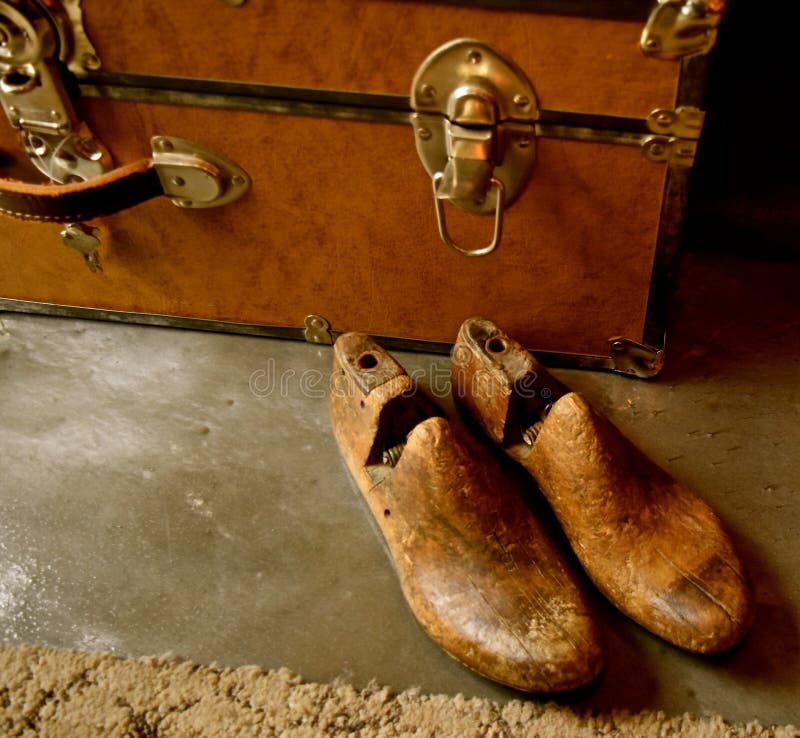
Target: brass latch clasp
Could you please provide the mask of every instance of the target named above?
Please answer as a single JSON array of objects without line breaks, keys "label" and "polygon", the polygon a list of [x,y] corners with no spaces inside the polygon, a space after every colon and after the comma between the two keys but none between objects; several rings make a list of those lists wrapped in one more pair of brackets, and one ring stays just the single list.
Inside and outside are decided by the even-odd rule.
[{"label": "brass latch clasp", "polygon": [[[537,108],[534,90],[522,71],[485,44],[472,39],[459,39],[442,46],[431,54],[419,68],[412,84],[411,105],[415,112],[412,117],[418,154],[432,181],[440,236],[446,244],[460,253],[471,256],[484,255],[494,250],[500,242],[504,210],[518,195],[527,182],[535,160],[534,125]],[[494,214],[495,224],[491,243],[480,248],[465,248],[456,243],[448,232],[445,210],[447,200],[465,211],[481,214]]]}]

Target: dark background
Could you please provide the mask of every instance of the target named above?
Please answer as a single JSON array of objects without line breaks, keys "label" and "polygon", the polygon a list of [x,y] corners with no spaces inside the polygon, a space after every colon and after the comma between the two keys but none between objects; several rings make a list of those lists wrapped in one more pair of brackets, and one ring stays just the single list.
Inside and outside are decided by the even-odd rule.
[{"label": "dark background", "polygon": [[798,28],[787,13],[793,14],[791,4],[776,6],[744,0],[732,0],[720,29],[717,45],[711,54],[705,100],[707,117],[690,183],[689,197],[683,232],[683,245],[690,250],[716,250],[771,259],[800,259],[800,154],[800,115],[797,111],[800,94],[797,57],[800,52]]}]

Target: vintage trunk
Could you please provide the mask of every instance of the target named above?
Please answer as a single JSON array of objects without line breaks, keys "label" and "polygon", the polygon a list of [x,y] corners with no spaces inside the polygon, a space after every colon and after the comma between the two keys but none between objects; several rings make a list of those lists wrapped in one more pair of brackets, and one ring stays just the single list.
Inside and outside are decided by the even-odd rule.
[{"label": "vintage trunk", "polygon": [[[440,350],[451,344],[464,317],[484,314],[517,336],[549,363],[654,375],[663,361],[666,300],[687,178],[702,123],[699,107],[705,59],[721,10],[713,2],[552,0],[420,3],[412,0],[176,0],[156,4],[140,0],[5,0],[0,2],[0,93],[8,121],[0,127],[1,211],[26,218],[0,217],[0,308],[328,341],[333,334],[353,329],[384,338],[389,346]],[[112,201],[114,168],[152,158],[143,177],[155,191]],[[8,179],[37,183],[56,180],[46,191],[73,192],[85,209],[54,206],[40,188],[20,188]],[[93,184],[106,215],[86,218]],[[210,201],[222,192],[220,207],[200,207],[208,186]],[[187,151],[178,138],[204,147]],[[437,224],[436,191],[443,221]]]}]

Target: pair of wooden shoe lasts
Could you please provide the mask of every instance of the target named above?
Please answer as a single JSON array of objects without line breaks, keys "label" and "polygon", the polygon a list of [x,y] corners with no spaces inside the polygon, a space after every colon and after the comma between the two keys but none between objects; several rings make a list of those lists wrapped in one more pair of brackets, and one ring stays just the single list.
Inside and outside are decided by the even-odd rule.
[{"label": "pair of wooden shoe lasts", "polygon": [[[475,440],[463,437],[390,355],[365,334],[342,335],[335,344],[330,410],[333,429],[342,455],[383,532],[408,603],[421,625],[450,655],[487,678],[524,691],[553,692],[574,689],[593,680],[604,666],[604,641],[576,577],[523,500],[513,480]],[[732,646],[750,626],[752,610],[746,574],[714,512],[690,490],[674,480],[635,449],[613,425],[593,411],[583,397],[562,387],[518,344],[487,320],[471,319],[461,327],[452,360],[452,392],[457,402],[493,441],[535,478],[590,579],[615,606],[646,628],[679,647],[699,653],[719,652]]]}]

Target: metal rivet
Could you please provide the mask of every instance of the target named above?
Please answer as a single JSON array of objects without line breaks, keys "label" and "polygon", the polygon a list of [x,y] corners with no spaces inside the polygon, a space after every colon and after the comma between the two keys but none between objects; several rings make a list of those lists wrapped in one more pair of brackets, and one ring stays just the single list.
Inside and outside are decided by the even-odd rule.
[{"label": "metal rivet", "polygon": [[645,48],[652,51],[659,49],[659,42],[655,39],[648,39],[644,44]]},{"label": "metal rivet", "polygon": [[29,135],[25,144],[26,151],[33,156],[42,157],[46,155],[49,149],[49,148],[45,140],[38,136],[34,135]]},{"label": "metal rivet", "polygon": [[514,95],[513,101],[516,106],[520,108],[524,108],[528,106],[530,101],[527,97],[521,94]]},{"label": "metal rivet", "polygon": [[475,50],[470,50],[467,56],[467,61],[474,65],[479,63],[482,61],[482,57],[481,53]]},{"label": "metal rivet", "polygon": [[157,138],[153,144],[155,149],[162,152],[169,152],[174,150],[174,146],[170,140],[163,138]]},{"label": "metal rivet", "polygon": [[185,207],[192,207],[194,202],[188,199],[182,199],[177,201],[180,206]]},{"label": "metal rivet", "polygon": [[246,182],[245,178],[243,176],[239,175],[234,175],[231,180],[233,184],[237,186],[241,186],[245,184]]},{"label": "metal rivet", "polygon": [[418,136],[423,140],[429,140],[432,134],[430,130],[426,128],[418,128]]},{"label": "metal rivet", "polygon": [[427,84],[423,84],[420,88],[419,93],[422,98],[431,100],[431,99],[435,98],[436,91],[431,85]]},{"label": "metal rivet", "polygon": [[54,121],[58,121],[61,117],[60,113],[56,110],[51,110],[49,113],[50,118]]},{"label": "metal rivet", "polygon": [[666,126],[672,123],[675,117],[668,111],[661,111],[655,115],[655,121],[660,125]]},{"label": "metal rivet", "polygon": [[612,350],[617,351],[622,351],[626,348],[624,342],[620,341],[614,341],[611,345]]},{"label": "metal rivet", "polygon": [[170,177],[170,183],[177,187],[183,187],[186,183],[182,177],[178,176]]},{"label": "metal rivet", "polygon": [[527,137],[524,137],[517,140],[517,146],[520,148],[527,148],[531,143],[531,139]]},{"label": "metal rivet", "polygon": [[665,153],[665,146],[660,143],[653,143],[650,147],[650,151],[652,155],[659,156]]},{"label": "metal rivet", "polygon": [[91,157],[99,153],[101,153],[97,142],[90,138],[84,138],[77,141],[76,144],[87,157]]}]

